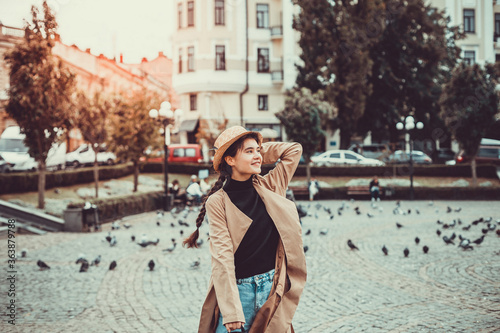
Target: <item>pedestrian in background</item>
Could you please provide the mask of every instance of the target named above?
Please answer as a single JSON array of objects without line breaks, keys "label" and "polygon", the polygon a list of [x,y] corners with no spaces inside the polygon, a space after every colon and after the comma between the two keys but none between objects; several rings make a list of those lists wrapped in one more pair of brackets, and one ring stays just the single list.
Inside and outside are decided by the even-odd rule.
[{"label": "pedestrian in background", "polygon": [[[200,228],[206,213],[208,217],[212,266],[209,290],[202,309],[198,332],[207,333],[241,332],[243,328],[249,332],[294,332],[291,323],[306,280],[306,265],[297,210],[293,202],[285,198],[286,189],[297,167],[302,151],[300,144],[275,142],[262,143],[262,136],[258,133],[248,131],[237,125],[224,131],[215,142],[216,151],[213,163],[214,169],[219,173],[219,177],[207,196],[196,222],[197,229],[183,244],[195,248]],[[260,175],[262,164],[272,164],[280,160],[270,172],[264,176]]]},{"label": "pedestrian in background", "polygon": [[370,195],[371,193],[371,200],[373,204],[375,201],[380,201],[380,194],[379,181],[377,176],[374,176],[369,185]]},{"label": "pedestrian in background", "polygon": [[314,178],[311,178],[311,180],[309,183],[308,189],[309,191],[309,200],[312,201],[313,201],[315,196],[319,191],[319,185],[318,181]]},{"label": "pedestrian in background", "polygon": [[196,205],[200,205],[202,201],[203,193],[199,184],[197,181],[197,176],[193,175],[192,174],[191,179],[191,180],[189,184],[186,189],[186,192],[188,199],[192,199]]}]

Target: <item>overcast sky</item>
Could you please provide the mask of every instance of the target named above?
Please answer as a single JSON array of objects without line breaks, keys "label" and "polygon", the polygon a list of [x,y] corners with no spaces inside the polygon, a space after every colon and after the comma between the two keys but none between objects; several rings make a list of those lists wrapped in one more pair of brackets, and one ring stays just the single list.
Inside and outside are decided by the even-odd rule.
[{"label": "overcast sky", "polygon": [[[155,58],[159,51],[163,51],[166,55],[171,56],[171,33],[174,27],[173,14],[174,7],[171,0],[49,0],[48,2],[56,14],[56,19],[59,25],[58,31],[61,36],[62,42],[68,45],[76,44],[82,51],[89,47],[93,55],[103,54],[109,58],[118,57],[122,52],[126,63],[138,63],[144,57],[151,59]],[[23,19],[30,21],[31,17],[30,10],[31,6],[35,5],[41,9],[42,0],[0,0],[0,20],[4,25],[22,28],[24,26]]]}]

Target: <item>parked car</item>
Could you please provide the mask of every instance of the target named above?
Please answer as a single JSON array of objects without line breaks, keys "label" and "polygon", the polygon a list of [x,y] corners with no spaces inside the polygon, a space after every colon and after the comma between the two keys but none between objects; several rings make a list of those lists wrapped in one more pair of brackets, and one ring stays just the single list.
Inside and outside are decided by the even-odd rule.
[{"label": "parked car", "polygon": [[[498,140],[483,138],[481,141],[479,149],[476,158],[476,164],[489,164],[500,165],[500,140]],[[471,158],[465,154],[462,149],[457,155],[455,160],[457,164],[460,163],[470,163]]]},{"label": "parked car", "polygon": [[438,164],[444,164],[448,161],[456,159],[455,158],[456,153],[452,150],[449,148],[440,148],[442,149],[437,149],[433,151],[432,155],[432,159],[433,163]]},{"label": "parked car", "polygon": [[[199,144],[172,144],[168,146],[168,162],[187,163],[202,163],[204,160],[203,156],[203,152]],[[147,149],[144,156],[140,158],[140,162],[164,162],[164,149],[156,149],[158,150]]]},{"label": "parked car", "polygon": [[[90,145],[86,144],[81,144],[77,149],[72,152],[66,154],[66,164],[69,166],[78,167],[88,165],[93,165],[95,158],[95,154],[93,150]],[[104,164],[109,165],[113,165],[117,158],[115,154],[106,150],[106,148],[103,144],[99,149],[97,154],[97,158],[98,164],[102,165]]]},{"label": "parked car", "polygon": [[[7,172],[12,171],[34,171],[38,169],[38,164],[33,157],[29,155],[29,148],[24,144],[25,134],[21,133],[19,126],[8,126],[0,136],[0,156],[9,164]],[[63,169],[65,165],[66,146],[66,142],[59,142],[53,144],[48,153],[46,161],[47,170]]]},{"label": "parked car", "polygon": [[387,144],[353,144],[347,149],[359,154],[367,158],[370,158],[383,160],[383,158],[388,156],[392,152]]},{"label": "parked car", "polygon": [[10,164],[6,161],[0,156],[0,173],[6,173],[10,172]]},{"label": "parked car", "polygon": [[[397,150],[386,158],[386,162],[392,164],[405,164],[409,163],[410,158],[410,154],[406,152],[401,150]],[[427,155],[421,151],[414,150],[411,155],[414,164],[432,164],[432,159]]]},{"label": "parked car", "polygon": [[317,156],[311,158],[314,166],[327,166],[347,164],[354,165],[377,166],[382,166],[386,164],[381,161],[375,159],[367,158],[363,156],[348,150],[331,150],[323,153]]}]

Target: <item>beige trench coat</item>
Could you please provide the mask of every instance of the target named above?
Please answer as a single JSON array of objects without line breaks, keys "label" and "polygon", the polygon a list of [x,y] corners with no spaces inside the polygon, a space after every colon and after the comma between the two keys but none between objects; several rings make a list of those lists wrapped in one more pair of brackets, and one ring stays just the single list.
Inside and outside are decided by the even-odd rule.
[{"label": "beige trench coat", "polygon": [[[271,333],[280,333],[293,332],[292,320],[306,281],[306,264],[302,240],[302,233],[297,210],[293,202],[285,198],[286,189],[297,167],[302,151],[301,145],[297,143],[263,143],[261,151],[264,164],[273,164],[279,159],[281,160],[266,176],[255,175],[253,179],[254,187],[262,199],[270,216],[274,222],[280,235],[280,239],[276,255],[275,275],[270,296],[257,315],[250,331],[252,333],[266,332]],[[245,321],[235,277],[234,255],[252,220],[237,208],[224,190],[220,189],[209,197],[206,203],[206,207],[209,224],[210,244],[210,251],[212,255],[212,273],[207,296],[203,305],[199,328],[199,333],[209,333],[214,332],[217,324],[219,313],[223,314],[224,323]]]}]

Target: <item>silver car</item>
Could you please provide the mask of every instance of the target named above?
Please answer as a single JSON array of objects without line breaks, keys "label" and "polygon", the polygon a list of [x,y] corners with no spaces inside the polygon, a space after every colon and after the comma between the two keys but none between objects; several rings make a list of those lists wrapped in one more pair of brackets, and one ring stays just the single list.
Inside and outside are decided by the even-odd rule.
[{"label": "silver car", "polygon": [[344,165],[353,165],[376,166],[383,166],[386,164],[383,162],[375,159],[367,158],[361,155],[351,151],[347,150],[331,150],[323,153],[317,156],[311,158],[313,166],[321,166]]}]

